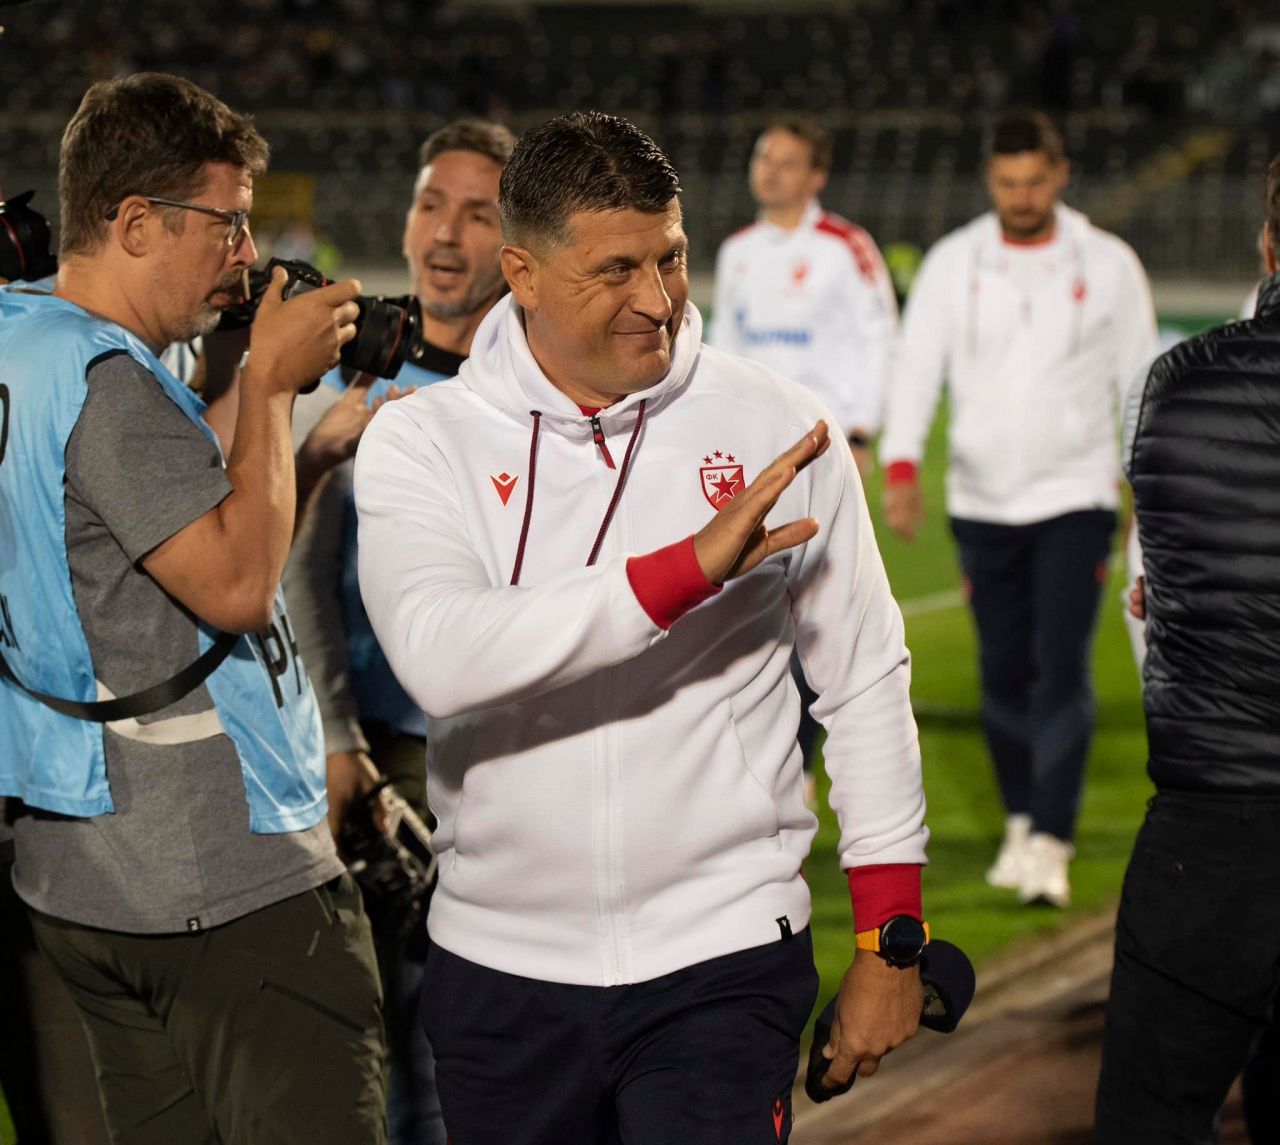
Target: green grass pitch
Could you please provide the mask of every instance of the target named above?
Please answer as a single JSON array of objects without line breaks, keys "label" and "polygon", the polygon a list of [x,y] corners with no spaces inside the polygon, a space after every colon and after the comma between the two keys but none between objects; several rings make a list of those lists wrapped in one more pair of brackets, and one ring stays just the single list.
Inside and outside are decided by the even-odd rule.
[{"label": "green grass pitch", "polygon": [[[943,464],[945,449],[940,417],[922,471],[927,520],[913,545],[900,541],[885,528],[879,513],[880,474],[869,480],[867,494],[893,592],[904,608],[908,643],[913,657],[912,701],[919,727],[931,839],[924,881],[924,908],[936,936],[959,944],[979,966],[1010,945],[1062,927],[1071,919],[1097,910],[1116,898],[1133,839],[1152,789],[1145,772],[1146,750],[1139,682],[1123,622],[1120,599],[1125,570],[1115,567],[1104,595],[1094,654],[1094,683],[1098,701],[1097,729],[1091,752],[1072,874],[1073,905],[1069,911],[1021,907],[1013,892],[990,889],[982,879],[1003,831],[1003,813],[979,728],[976,644],[970,615],[959,595],[960,575],[944,509]],[[819,1005],[833,994],[853,952],[847,881],[838,869],[836,824],[824,801],[820,813],[820,828],[805,870],[814,898],[813,928],[816,958],[822,977]],[[825,776],[819,775],[820,792],[825,796]]]}]

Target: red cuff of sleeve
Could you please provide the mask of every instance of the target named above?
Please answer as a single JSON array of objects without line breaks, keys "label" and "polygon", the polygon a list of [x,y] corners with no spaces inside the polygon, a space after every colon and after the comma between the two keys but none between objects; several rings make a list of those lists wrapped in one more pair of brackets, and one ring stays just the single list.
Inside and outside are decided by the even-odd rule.
[{"label": "red cuff of sleeve", "polygon": [[893,916],[903,914],[922,919],[921,866],[916,864],[886,864],[854,868],[847,871],[856,932],[860,932],[876,928]]},{"label": "red cuff of sleeve", "polygon": [[915,462],[900,460],[889,463],[885,469],[885,481],[890,485],[917,481],[918,467]]},{"label": "red cuff of sleeve", "polygon": [[626,567],[629,582],[639,603],[656,625],[665,630],[670,628],[679,618],[705,600],[719,592],[720,588],[707,581],[697,560],[693,536],[646,555],[629,558]]}]

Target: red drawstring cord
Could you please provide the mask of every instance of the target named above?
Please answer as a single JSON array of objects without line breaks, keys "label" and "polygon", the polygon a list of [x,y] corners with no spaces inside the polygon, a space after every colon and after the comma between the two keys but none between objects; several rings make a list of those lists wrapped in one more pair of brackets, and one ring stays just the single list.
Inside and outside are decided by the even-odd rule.
[{"label": "red drawstring cord", "polygon": [[529,478],[526,499],[526,504],[516,556],[510,582],[511,587],[518,585],[524,557],[527,539],[530,526],[534,499],[536,472],[536,461],[541,412],[534,409],[531,413],[533,424],[530,447],[529,466]]},{"label": "red drawstring cord", "polygon": [[[647,399],[638,403],[636,423],[629,441],[612,497],[586,564],[589,568],[595,563],[620,500],[628,473],[632,456],[644,421]],[[530,446],[529,475],[525,510],[510,585],[517,586],[522,568],[531,521],[535,491],[537,446],[539,437],[541,412],[531,411],[533,422]]]},{"label": "red drawstring cord", "polygon": [[622,494],[634,448],[644,421],[647,398],[638,404],[637,420],[627,447],[612,497],[589,557],[586,563],[588,567],[594,565],[619,502]]}]

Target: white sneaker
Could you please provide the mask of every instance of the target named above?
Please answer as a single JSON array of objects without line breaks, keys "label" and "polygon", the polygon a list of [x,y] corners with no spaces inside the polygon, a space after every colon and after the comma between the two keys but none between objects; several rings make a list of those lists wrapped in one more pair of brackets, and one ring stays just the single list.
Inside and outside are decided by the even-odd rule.
[{"label": "white sneaker", "polygon": [[1064,909],[1070,905],[1070,889],[1068,875],[1068,866],[1075,853],[1074,848],[1070,843],[1045,833],[1032,834],[1027,843],[1024,876],[1019,891],[1019,899],[1024,904],[1044,904]]},{"label": "white sneaker", "polygon": [[1005,835],[994,864],[986,873],[986,881],[990,886],[1008,889],[1018,889],[1022,885],[1025,863],[1025,856],[1031,825],[1030,816],[1023,814],[1007,816]]}]

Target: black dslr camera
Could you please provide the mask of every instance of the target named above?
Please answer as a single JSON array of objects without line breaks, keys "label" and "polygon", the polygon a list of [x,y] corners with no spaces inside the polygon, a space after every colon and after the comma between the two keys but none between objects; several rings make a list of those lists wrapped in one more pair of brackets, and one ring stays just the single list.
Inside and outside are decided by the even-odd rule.
[{"label": "black dslr camera", "polygon": [[29,191],[0,203],[0,279],[35,281],[55,274],[58,266],[56,257],[50,251],[50,228],[45,218],[28,205],[35,192]]},{"label": "black dslr camera", "polygon": [[[416,301],[398,299],[393,301],[380,297],[357,296],[359,315],[356,321],[356,337],[343,346],[340,357],[343,364],[352,370],[392,379],[398,374],[410,347],[417,339],[421,316]],[[252,323],[276,266],[282,266],[289,276],[282,293],[284,300],[327,285],[330,281],[316,268],[302,261],[272,258],[263,269],[248,270],[247,298],[224,310],[218,329],[223,330],[240,329]]]}]

